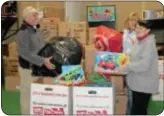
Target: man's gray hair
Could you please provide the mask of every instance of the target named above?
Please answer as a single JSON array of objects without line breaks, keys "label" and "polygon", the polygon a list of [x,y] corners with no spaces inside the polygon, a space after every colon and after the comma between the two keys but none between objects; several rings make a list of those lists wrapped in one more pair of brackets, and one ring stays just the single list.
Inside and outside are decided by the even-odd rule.
[{"label": "man's gray hair", "polygon": [[31,6],[27,6],[23,11],[23,19],[25,19],[31,16],[35,13],[39,14],[38,15],[38,17],[39,19],[43,17],[43,15],[42,17],[43,13],[38,11],[37,9]]}]

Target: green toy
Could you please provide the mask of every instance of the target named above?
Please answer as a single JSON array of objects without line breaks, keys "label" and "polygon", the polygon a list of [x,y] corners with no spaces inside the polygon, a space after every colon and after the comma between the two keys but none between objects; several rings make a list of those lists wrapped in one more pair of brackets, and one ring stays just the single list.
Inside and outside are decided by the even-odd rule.
[{"label": "green toy", "polygon": [[107,82],[107,81],[104,76],[99,73],[93,72],[89,75],[89,81],[93,83],[102,83]]}]

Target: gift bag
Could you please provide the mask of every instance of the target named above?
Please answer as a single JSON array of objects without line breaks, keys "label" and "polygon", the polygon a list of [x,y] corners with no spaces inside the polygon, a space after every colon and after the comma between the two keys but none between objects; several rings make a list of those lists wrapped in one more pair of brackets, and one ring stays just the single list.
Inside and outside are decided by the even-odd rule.
[{"label": "gift bag", "polygon": [[51,85],[35,84],[31,84],[31,93],[30,110],[30,114],[33,115],[65,115],[72,114],[71,109],[71,99],[70,94],[71,96],[71,92],[70,88],[64,86],[56,85]]},{"label": "gift bag", "polygon": [[99,26],[97,29],[97,31],[95,37],[95,47],[99,50],[104,51],[117,52],[121,52],[122,50],[122,34],[119,32],[110,28],[108,28],[104,26]]}]

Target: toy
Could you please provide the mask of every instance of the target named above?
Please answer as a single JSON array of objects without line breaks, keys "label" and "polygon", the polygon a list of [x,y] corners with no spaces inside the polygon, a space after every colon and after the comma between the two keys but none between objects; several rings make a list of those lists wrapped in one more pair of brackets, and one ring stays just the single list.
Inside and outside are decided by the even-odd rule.
[{"label": "toy", "polygon": [[[119,32],[113,29],[103,26],[99,26],[98,28],[97,26],[97,29],[94,40],[95,47],[99,50],[102,51],[119,52],[122,52],[122,37],[123,35]],[[108,9],[107,11],[107,16],[108,14]],[[109,17],[110,19],[110,16]]]},{"label": "toy", "polygon": [[90,83],[103,83],[107,82],[106,77],[102,75],[101,74],[96,72],[92,72],[89,76],[88,79]]},{"label": "toy", "polygon": [[108,82],[106,82],[102,83],[90,84],[86,85],[89,87],[112,87],[112,83]]},{"label": "toy", "polygon": [[81,66],[79,65],[64,65],[66,66],[62,66],[62,74],[57,77],[56,82],[57,83],[68,86],[75,86],[73,85],[79,86],[84,84],[85,79],[83,70]]},{"label": "toy", "polygon": [[95,64],[94,71],[96,72],[103,73],[107,73],[107,74],[112,72],[117,73],[118,73],[117,68],[121,66],[122,65],[129,63],[129,56],[125,54],[121,53],[105,52],[97,52],[96,55],[95,60]]}]

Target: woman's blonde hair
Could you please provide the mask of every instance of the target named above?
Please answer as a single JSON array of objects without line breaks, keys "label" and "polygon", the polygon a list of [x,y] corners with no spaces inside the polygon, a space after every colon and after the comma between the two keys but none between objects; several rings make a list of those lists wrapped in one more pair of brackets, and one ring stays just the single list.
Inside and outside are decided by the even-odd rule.
[{"label": "woman's blonde hair", "polygon": [[125,24],[125,28],[129,28],[127,29],[131,28],[129,26],[129,21],[132,20],[136,20],[137,23],[140,19],[137,13],[135,12],[131,12],[127,18],[126,17]]}]

